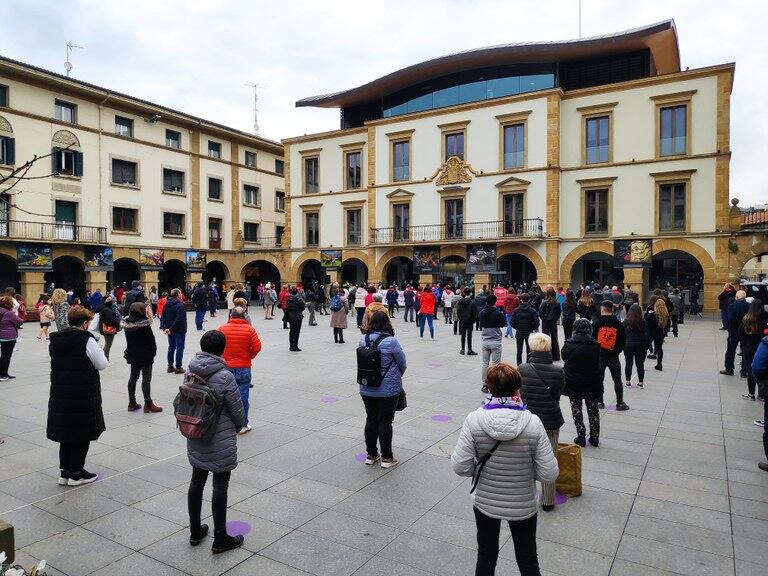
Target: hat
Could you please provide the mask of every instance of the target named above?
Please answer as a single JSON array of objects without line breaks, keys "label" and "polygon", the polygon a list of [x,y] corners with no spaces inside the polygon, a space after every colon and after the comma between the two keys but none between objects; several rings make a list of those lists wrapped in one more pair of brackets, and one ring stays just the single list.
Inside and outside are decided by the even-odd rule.
[{"label": "hat", "polygon": [[579,318],[574,322],[573,327],[573,333],[576,334],[587,335],[591,335],[592,331],[592,326],[590,321],[585,318]]}]

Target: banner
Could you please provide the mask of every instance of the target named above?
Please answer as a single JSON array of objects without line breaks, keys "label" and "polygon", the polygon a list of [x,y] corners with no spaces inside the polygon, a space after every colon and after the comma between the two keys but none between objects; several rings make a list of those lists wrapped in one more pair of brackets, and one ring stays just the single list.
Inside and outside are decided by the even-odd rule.
[{"label": "banner", "polygon": [[320,250],[320,257],[321,267],[326,270],[335,270],[341,268],[342,264],[342,250]]},{"label": "banner", "polygon": [[38,271],[50,271],[53,269],[52,244],[17,244],[17,266],[18,270]]},{"label": "banner", "polygon": [[162,270],[164,263],[164,251],[160,249],[139,249],[139,263],[141,268],[145,270]]},{"label": "banner", "polygon": [[497,263],[496,256],[496,244],[471,244],[467,246],[467,257],[466,274],[489,273],[495,272]]},{"label": "banner", "polygon": [[631,240],[614,240],[614,268],[639,268],[652,266],[652,239],[635,239]]},{"label": "banner", "polygon": [[440,251],[439,247],[425,247],[421,248],[413,248],[413,274],[439,274],[440,256]]},{"label": "banner", "polygon": [[84,249],[84,258],[85,262],[84,267],[86,271],[114,271],[114,266],[113,249],[110,247],[96,247],[86,246]]},{"label": "banner", "polygon": [[187,250],[185,256],[185,260],[188,271],[203,271],[206,269],[207,257],[205,253],[193,250]]}]

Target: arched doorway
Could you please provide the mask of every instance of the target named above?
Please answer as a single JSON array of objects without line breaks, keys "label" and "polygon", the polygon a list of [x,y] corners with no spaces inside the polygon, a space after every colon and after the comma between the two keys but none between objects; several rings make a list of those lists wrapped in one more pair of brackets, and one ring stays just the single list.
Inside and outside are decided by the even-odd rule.
[{"label": "arched doorway", "polygon": [[342,283],[346,283],[358,285],[368,280],[368,268],[364,262],[356,258],[350,258],[343,261],[341,273],[341,279]]},{"label": "arched doorway", "polygon": [[228,272],[226,267],[221,261],[211,261],[206,264],[205,279],[206,283],[215,282],[219,295],[220,299],[223,299],[225,295],[222,290],[223,285],[225,280],[228,276]]},{"label": "arched doorway", "polygon": [[53,260],[53,270],[45,273],[45,281],[46,285],[53,282],[57,288],[62,288],[66,290],[73,289],[77,297],[83,297],[86,290],[86,277],[83,263],[76,258],[71,256],[61,256]]},{"label": "arched doorway", "polygon": [[742,268],[739,275],[739,278],[749,281],[756,282],[765,282],[768,278],[768,254],[762,254],[754,257],[747,261]]},{"label": "arched doorway", "polygon": [[388,284],[395,284],[402,288],[409,283],[413,283],[413,260],[405,257],[400,256],[392,259],[388,264],[385,269],[384,281]]},{"label": "arched doorway", "polygon": [[614,268],[614,261],[613,256],[604,252],[590,252],[578,258],[574,263],[571,269],[571,286],[575,291],[582,284],[590,284],[596,282],[602,286],[620,286],[623,282],[624,276],[624,272],[622,268]]},{"label": "arched doorway", "polygon": [[256,299],[256,288],[260,283],[267,284],[268,282],[274,285],[276,291],[280,291],[280,274],[278,269],[273,263],[263,260],[257,260],[249,263],[243,270],[243,276],[247,285],[250,286],[251,295],[251,299]]},{"label": "arched doorway", "polygon": [[460,285],[467,286],[473,285],[473,275],[466,275],[466,261],[465,257],[453,255],[441,259],[440,266],[440,272],[439,276],[441,285],[450,284],[455,288]]},{"label": "arched doorway", "polygon": [[497,270],[504,273],[494,276],[494,281],[502,282],[508,284],[520,284],[524,283],[531,284],[537,280],[537,271],[532,261],[527,257],[521,254],[507,254],[497,259]]},{"label": "arched doorway", "polygon": [[308,285],[315,281],[319,283],[324,283],[325,279],[325,273],[319,261],[315,259],[308,259],[302,266],[300,274],[301,281],[304,286]]},{"label": "arched doorway", "polygon": [[117,286],[124,283],[129,287],[132,281],[140,279],[140,270],[137,262],[129,258],[120,258],[114,261],[114,270],[108,273],[108,279],[110,286]]},{"label": "arched doorway", "polygon": [[20,275],[18,271],[17,264],[15,260],[8,256],[0,254],[0,291],[12,286],[16,292],[20,294]]},{"label": "arched doorway", "polygon": [[183,262],[175,259],[166,260],[158,276],[158,291],[161,293],[165,291],[169,292],[174,288],[185,289],[186,273],[186,269]]},{"label": "arched doorway", "polygon": [[681,250],[666,250],[653,255],[650,279],[650,289],[673,287],[690,288],[696,286],[703,287],[704,275],[703,269],[699,261],[689,253]]}]

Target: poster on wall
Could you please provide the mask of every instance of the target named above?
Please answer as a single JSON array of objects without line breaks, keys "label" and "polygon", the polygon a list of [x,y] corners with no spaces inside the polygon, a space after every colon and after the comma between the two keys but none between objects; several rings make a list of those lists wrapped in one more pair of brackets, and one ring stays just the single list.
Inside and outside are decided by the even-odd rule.
[{"label": "poster on wall", "polygon": [[652,266],[652,239],[634,239],[630,240],[614,240],[614,268],[643,268]]},{"label": "poster on wall", "polygon": [[440,258],[440,251],[439,247],[422,247],[413,249],[413,274],[439,274]]},{"label": "poster on wall", "polygon": [[86,246],[84,249],[84,267],[86,271],[114,271],[114,266],[113,249],[110,247],[104,247]]},{"label": "poster on wall", "polygon": [[488,274],[496,271],[496,244],[471,244],[467,246],[467,255],[466,274],[473,274],[484,273]]},{"label": "poster on wall", "polygon": [[321,267],[327,271],[340,269],[342,265],[342,250],[320,250],[320,259]]},{"label": "poster on wall", "polygon": [[164,263],[164,251],[160,249],[139,249],[139,263],[141,268],[145,270],[162,270]]},{"label": "poster on wall", "polygon": [[52,245],[48,244],[17,244],[17,266],[18,270],[44,271],[49,271],[53,269]]},{"label": "poster on wall", "polygon": [[207,257],[205,253],[199,251],[191,250],[187,250],[185,255],[185,259],[187,270],[192,271],[198,271],[205,270],[207,262]]}]

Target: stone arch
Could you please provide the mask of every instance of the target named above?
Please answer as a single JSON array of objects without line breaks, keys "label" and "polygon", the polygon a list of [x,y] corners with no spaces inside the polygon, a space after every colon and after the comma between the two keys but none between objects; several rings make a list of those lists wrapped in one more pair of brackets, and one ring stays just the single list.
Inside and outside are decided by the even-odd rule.
[{"label": "stone arch", "polygon": [[560,282],[569,281],[572,275],[572,269],[577,260],[584,255],[594,252],[604,253],[613,256],[614,251],[612,242],[593,240],[581,244],[569,252],[563,260],[560,267],[559,276]]},{"label": "stone arch", "polygon": [[376,281],[383,280],[384,274],[388,265],[394,258],[401,257],[412,259],[413,257],[413,248],[398,247],[390,249],[381,256],[376,263],[375,269],[372,274],[369,274],[371,281]]},{"label": "stone arch", "polygon": [[13,134],[13,130],[11,124],[7,119],[0,115],[0,134],[9,135]]},{"label": "stone arch", "polygon": [[68,146],[72,149],[80,149],[80,142],[76,135],[71,132],[67,130],[58,130],[53,136],[52,141],[54,145],[58,145],[60,147],[66,147]]},{"label": "stone arch", "polygon": [[305,252],[295,261],[291,267],[290,277],[286,280],[293,283],[300,281],[301,276],[300,273],[305,263],[310,260],[315,260],[320,261],[320,254],[319,250],[314,250]]},{"label": "stone arch", "polygon": [[511,244],[498,245],[496,253],[497,260],[504,256],[512,254],[517,254],[525,257],[529,259],[533,265],[536,271],[537,278],[541,278],[546,276],[547,272],[546,264],[537,251],[528,245],[520,243],[511,243]]},{"label": "stone arch", "polygon": [[768,254],[768,239],[766,239],[753,244],[747,249],[739,251],[735,258],[735,262],[730,271],[730,275],[734,278],[738,278],[747,262],[753,258],[766,254]]},{"label": "stone arch", "polygon": [[440,251],[440,258],[455,256],[464,258],[466,261],[467,249],[465,245],[452,245],[448,246],[441,246]]},{"label": "stone arch", "polygon": [[371,269],[370,256],[367,252],[361,250],[353,249],[351,250],[342,250],[342,261],[354,258],[360,260],[367,266],[369,270]]},{"label": "stone arch", "polygon": [[288,277],[286,271],[290,269],[286,266],[282,257],[277,257],[271,254],[264,252],[248,252],[246,253],[238,253],[236,257],[230,259],[223,255],[220,260],[226,264],[230,271],[239,270],[238,276],[232,279],[243,282],[245,279],[246,270],[252,262],[260,260],[267,262],[275,266],[282,278]]},{"label": "stone arch", "polygon": [[697,259],[702,268],[706,282],[713,282],[715,273],[715,266],[713,258],[704,248],[697,244],[688,240],[675,238],[673,239],[662,239],[654,240],[653,247],[653,255],[655,256],[669,250],[677,250],[685,252]]}]

